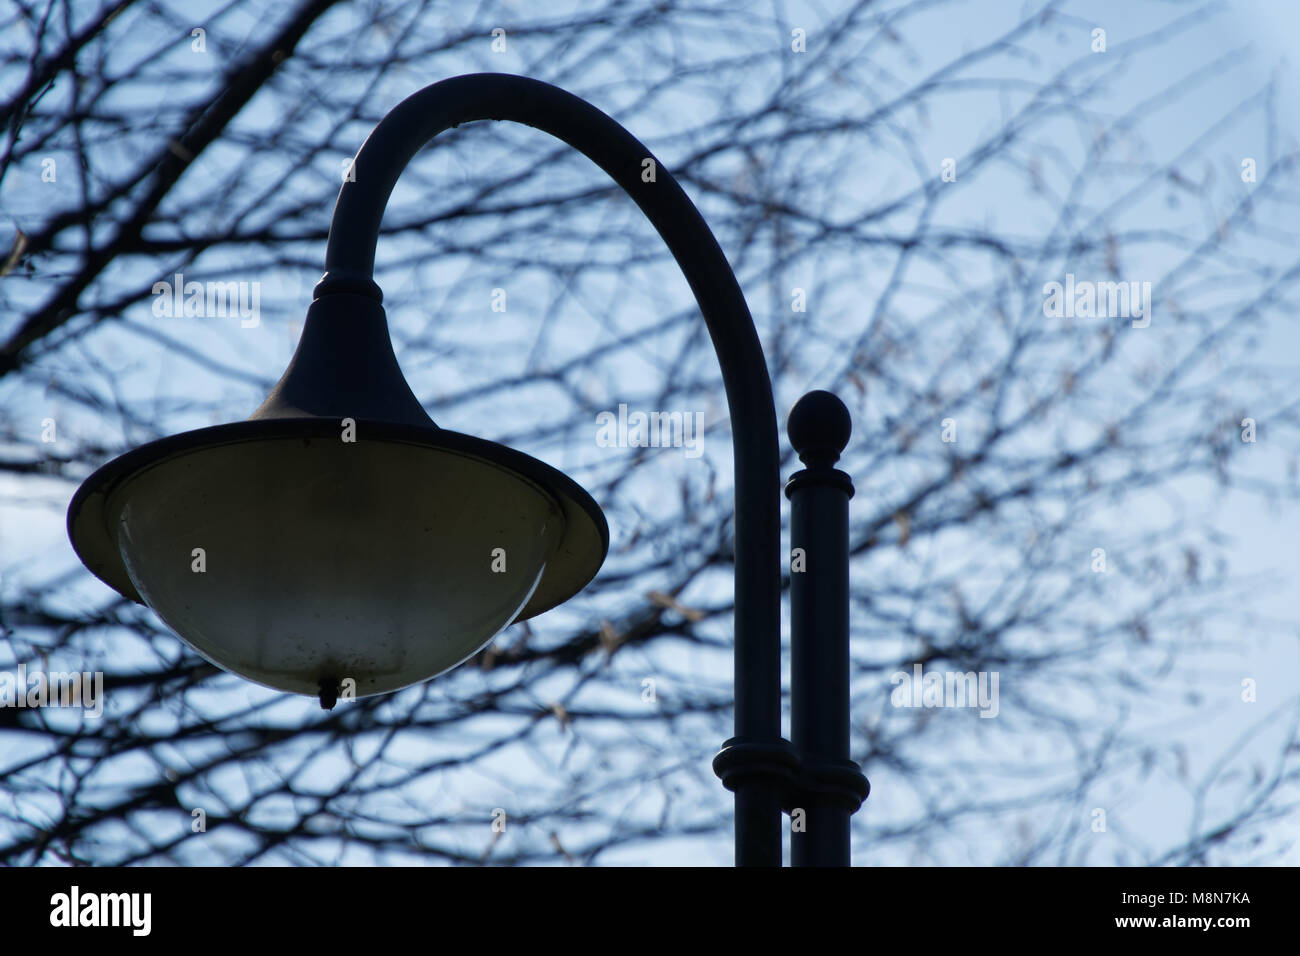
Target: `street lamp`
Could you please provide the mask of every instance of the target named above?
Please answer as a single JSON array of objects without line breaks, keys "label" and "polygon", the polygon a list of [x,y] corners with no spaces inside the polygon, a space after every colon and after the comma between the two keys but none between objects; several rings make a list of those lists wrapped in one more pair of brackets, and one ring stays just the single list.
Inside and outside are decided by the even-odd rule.
[{"label": "street lamp", "polygon": [[608,550],[604,515],[588,493],[557,470],[506,446],[438,428],[413,395],[395,359],[372,267],[383,213],[397,178],[417,151],[443,130],[478,119],[511,120],[548,132],[585,154],[633,198],[663,237],[696,297],[718,356],[731,417],[735,465],[735,731],[713,763],[736,802],[736,863],[743,865],[781,865],[781,812],[791,813],[796,864],[848,864],[848,819],[868,793],[865,777],[847,757],[847,501],[853,490],[847,475],[831,467],[849,438],[848,412],[830,393],[811,392],[792,411],[789,435],[808,468],[791,478],[792,536],[807,569],[792,566],[794,747],[781,737],[779,456],[774,404],[761,345],[739,286],[710,230],[671,174],[625,128],[586,102],[546,83],[502,73],[455,77],[422,89],[392,109],[361,146],[336,202],[326,253],[326,272],[314,290],[301,341],[283,377],[249,420],[186,432],[139,447],[99,469],[80,486],[68,509],[69,537],[84,565],[123,596],[148,605],[195,650],[224,669],[275,689],[316,696],[329,708],[341,692],[361,696],[397,690],[446,671],[481,649],[503,628],[561,604],[593,579]]}]

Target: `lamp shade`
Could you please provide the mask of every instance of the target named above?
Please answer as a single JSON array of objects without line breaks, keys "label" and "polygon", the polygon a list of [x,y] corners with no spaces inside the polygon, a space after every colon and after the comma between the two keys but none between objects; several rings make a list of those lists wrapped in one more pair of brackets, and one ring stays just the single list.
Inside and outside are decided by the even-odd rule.
[{"label": "lamp shade", "polygon": [[477,652],[505,627],[555,606],[585,587],[600,567],[608,547],[608,530],[600,509],[585,491],[558,471],[518,451],[435,426],[411,393],[393,356],[382,307],[363,295],[335,294],[313,302],[297,353],[279,384],[250,420],[187,432],[139,447],[90,475],[69,507],[69,534],[75,550],[92,572],[127,597],[148,605],[192,648],[218,666],[271,688],[317,696],[328,706],[339,690],[361,696],[392,691],[442,673]]}]

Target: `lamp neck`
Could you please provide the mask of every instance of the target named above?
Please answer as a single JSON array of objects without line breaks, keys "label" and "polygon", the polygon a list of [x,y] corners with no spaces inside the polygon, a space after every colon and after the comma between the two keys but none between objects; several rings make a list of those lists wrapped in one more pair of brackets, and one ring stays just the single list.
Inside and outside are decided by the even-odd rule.
[{"label": "lamp neck", "polygon": [[[420,149],[443,130],[476,120],[508,120],[540,129],[577,149],[608,174],[638,205],[662,237],[685,276],[703,314],[720,364],[731,420],[735,468],[735,661],[736,739],[775,744],[781,732],[780,655],[780,463],[776,417],[769,375],[759,338],[738,283],[720,247],[698,211],[665,166],[621,125],[582,99],[543,82],[519,76],[489,73],[456,77],[426,87],[400,103],[376,127],[357,154],[336,202],[326,255],[326,272],[313,294],[317,300],[341,293],[382,299],[373,277],[375,250],[385,206],[401,172]],[[737,792],[738,863],[781,864],[780,812],[774,789],[762,775],[748,775]]]}]

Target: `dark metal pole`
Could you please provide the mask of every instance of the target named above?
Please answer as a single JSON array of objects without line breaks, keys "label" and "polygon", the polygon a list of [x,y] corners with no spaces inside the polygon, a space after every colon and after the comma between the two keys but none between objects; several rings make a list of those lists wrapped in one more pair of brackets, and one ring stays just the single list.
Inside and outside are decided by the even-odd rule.
[{"label": "dark metal pole", "polygon": [[621,125],[580,98],[540,81],[507,74],[474,74],[438,82],[408,97],[381,120],[358,152],[351,168],[356,181],[344,182],[335,207],[326,254],[326,273],[313,293],[316,299],[335,294],[353,294],[383,300],[373,277],[374,256],[383,214],[393,186],[412,157],[442,130],[475,120],[510,120],[545,131],[585,154],[633,198],[660,234],[685,275],[702,312],[721,367],[733,434],[735,475],[735,733],[715,759],[714,768],[736,799],[736,862],[740,865],[781,865],[781,806],[794,758],[780,735],[780,466],[775,410],[765,358],[750,314],[730,266],[703,218],[665,166]]},{"label": "dark metal pole", "polygon": [[790,413],[786,428],[792,445],[807,467],[792,476],[784,489],[791,502],[792,741],[801,761],[799,782],[790,801],[792,862],[796,866],[848,866],[850,862],[850,818],[870,791],[865,777],[849,756],[848,504],[854,490],[849,474],[832,467],[847,444],[852,429],[848,410],[834,394],[815,390],[799,400]]}]

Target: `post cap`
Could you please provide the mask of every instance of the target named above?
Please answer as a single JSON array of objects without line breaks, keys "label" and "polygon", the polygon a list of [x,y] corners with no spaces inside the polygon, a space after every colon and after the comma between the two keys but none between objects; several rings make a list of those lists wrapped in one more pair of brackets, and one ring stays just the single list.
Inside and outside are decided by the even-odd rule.
[{"label": "post cap", "polygon": [[830,466],[839,459],[850,438],[852,426],[850,414],[843,402],[833,393],[823,390],[814,390],[801,397],[792,408],[787,419],[787,433],[792,446],[806,466]]}]

